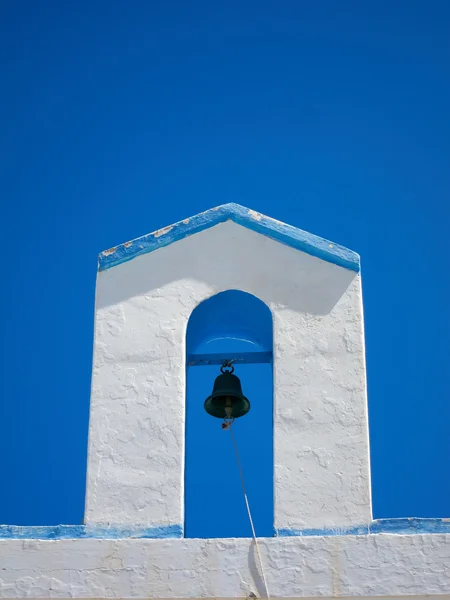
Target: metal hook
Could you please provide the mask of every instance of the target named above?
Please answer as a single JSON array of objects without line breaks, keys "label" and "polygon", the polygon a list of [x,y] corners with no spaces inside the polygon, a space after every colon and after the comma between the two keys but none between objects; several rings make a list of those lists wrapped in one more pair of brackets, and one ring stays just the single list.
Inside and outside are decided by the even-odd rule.
[{"label": "metal hook", "polygon": [[[234,371],[233,360],[224,360],[224,361],[220,370],[221,370],[222,373],[233,373]],[[229,369],[230,370],[225,370],[225,369]]]}]

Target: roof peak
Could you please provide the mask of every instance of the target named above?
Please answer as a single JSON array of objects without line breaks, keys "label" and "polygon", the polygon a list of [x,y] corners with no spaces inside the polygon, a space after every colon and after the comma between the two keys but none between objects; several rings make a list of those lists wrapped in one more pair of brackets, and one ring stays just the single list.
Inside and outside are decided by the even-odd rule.
[{"label": "roof peak", "polygon": [[166,246],[197,233],[229,220],[279,242],[336,265],[356,272],[360,271],[360,263],[358,254],[346,248],[320,237],[266,216],[261,213],[235,203],[226,203],[153,232],[100,253],[99,258],[99,271],[105,270],[130,260],[140,255],[145,254]]}]

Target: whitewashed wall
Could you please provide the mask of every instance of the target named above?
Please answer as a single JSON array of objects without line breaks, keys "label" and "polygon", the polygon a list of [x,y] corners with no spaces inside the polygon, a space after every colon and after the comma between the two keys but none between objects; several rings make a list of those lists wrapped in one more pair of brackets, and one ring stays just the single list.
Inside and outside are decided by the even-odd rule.
[{"label": "whitewashed wall", "polygon": [[[244,598],[251,593],[264,598],[264,588],[251,539],[208,540],[91,540],[44,541],[0,540],[0,598],[152,598],[159,599],[192,598]],[[443,600],[450,597],[450,535],[378,535],[278,538],[262,539],[260,545],[271,598],[386,597],[412,597],[437,595]]]},{"label": "whitewashed wall", "polygon": [[256,295],[270,307],[274,315],[275,457],[275,526],[279,529],[297,530],[357,526],[371,521],[367,415],[360,275],[288,247],[229,221],[100,273],[97,286],[95,346],[91,406],[86,520],[88,524],[127,524],[152,528],[183,524],[184,435],[185,413],[185,332],[190,313],[199,303],[214,294],[229,289],[239,289]]}]

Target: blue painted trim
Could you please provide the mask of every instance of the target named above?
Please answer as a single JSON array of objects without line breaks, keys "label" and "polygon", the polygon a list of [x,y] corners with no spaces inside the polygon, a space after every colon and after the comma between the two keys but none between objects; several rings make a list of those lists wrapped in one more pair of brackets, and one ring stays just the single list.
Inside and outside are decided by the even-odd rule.
[{"label": "blue painted trim", "polygon": [[237,354],[222,354],[218,353],[204,354],[189,354],[187,360],[187,366],[199,366],[222,365],[225,360],[232,360],[233,364],[251,364],[272,363],[273,359],[273,353],[270,351],[263,351],[259,352],[244,352]]},{"label": "blue painted trim", "polygon": [[144,528],[77,525],[35,526],[24,526],[0,525],[0,539],[40,539],[44,540],[61,539],[76,539],[85,538],[108,539],[133,538],[165,539],[170,538],[181,538],[183,535],[183,529],[181,525],[175,525],[160,527]]},{"label": "blue painted trim", "polygon": [[304,530],[292,529],[277,529],[275,535],[281,537],[312,536],[334,536],[357,535],[363,535],[384,533],[399,534],[421,534],[450,533],[450,519],[426,518],[395,518],[391,519],[381,519],[372,521],[370,524],[344,528],[302,529]]},{"label": "blue painted trim", "polygon": [[355,535],[367,535],[369,532],[369,527],[367,526],[359,526],[344,528],[329,528],[305,529],[301,530],[295,529],[280,529],[276,530],[276,537],[298,537],[321,536],[332,536]]},{"label": "blue painted trim", "polygon": [[[145,528],[96,526],[84,525],[27,526],[0,525],[0,539],[39,539],[43,540],[92,538],[97,539],[119,539],[124,538],[147,539],[154,539],[183,538],[183,532],[182,525],[174,525],[162,527]],[[281,537],[336,536],[378,534],[450,534],[450,519],[424,518],[375,519],[371,524],[345,528],[304,529],[275,529],[274,536]]]},{"label": "blue painted trim", "polygon": [[430,518],[404,518],[384,519],[374,520],[370,525],[370,534],[381,533],[397,533],[401,534],[428,533],[450,533],[450,518],[446,519]]},{"label": "blue painted trim", "polygon": [[139,256],[169,245],[175,242],[229,220],[272,239],[326,261],[356,272],[360,271],[360,261],[357,253],[317,236],[278,221],[237,204],[231,203],[211,209],[162,229],[105,251],[99,255],[99,271],[103,271]]}]

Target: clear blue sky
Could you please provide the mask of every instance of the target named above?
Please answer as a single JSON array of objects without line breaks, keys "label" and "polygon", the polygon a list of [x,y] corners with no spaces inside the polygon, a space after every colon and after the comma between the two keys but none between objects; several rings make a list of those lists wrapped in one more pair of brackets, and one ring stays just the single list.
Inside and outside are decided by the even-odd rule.
[{"label": "clear blue sky", "polygon": [[375,517],[418,516],[450,516],[449,356],[450,86],[450,4],[446,1],[225,1],[41,2],[3,1],[0,8],[2,267],[1,321],[1,468],[0,522],[22,524],[78,523],[82,521],[93,328],[94,290],[97,252],[224,202],[237,202],[357,250],[362,258],[365,309],[374,510]]}]

